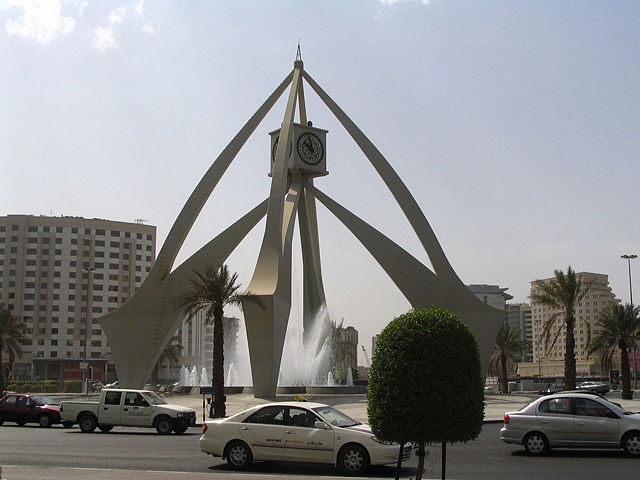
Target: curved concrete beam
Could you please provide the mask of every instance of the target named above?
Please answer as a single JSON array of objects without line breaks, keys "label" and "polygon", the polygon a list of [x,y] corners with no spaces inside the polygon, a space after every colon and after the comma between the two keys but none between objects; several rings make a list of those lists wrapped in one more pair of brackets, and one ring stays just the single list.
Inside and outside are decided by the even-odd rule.
[{"label": "curved concrete beam", "polygon": [[142,388],[148,379],[162,351],[178,327],[184,315],[181,309],[176,308],[174,301],[188,285],[194,270],[201,269],[203,264],[209,264],[215,268],[221,266],[228,256],[266,214],[267,200],[265,200],[204,246],[167,277],[163,279],[155,278],[145,281],[129,300],[119,308],[103,316],[98,320],[109,340],[113,360],[116,365],[118,376],[121,386],[129,388]]},{"label": "curved concrete beam", "polygon": [[306,190],[311,193],[340,220],[372,255],[413,307],[429,307],[433,305],[443,306],[460,316],[469,326],[473,332],[478,343],[483,371],[487,371],[488,363],[499,326],[504,319],[504,313],[483,303],[472,294],[464,285],[460,288],[453,284],[446,278],[441,278],[390,239],[314,187],[307,185]]},{"label": "curved concrete beam", "polygon": [[304,77],[328,108],[340,122],[363,152],[377,172],[390,191],[411,225],[426,251],[436,272],[440,276],[449,276],[457,278],[456,274],[447,259],[435,235],[422,211],[413,197],[393,168],[375,146],[345,113],[317,83],[311,78],[307,71],[303,72]]},{"label": "curved concrete beam", "polygon": [[155,262],[151,273],[156,274],[163,278],[167,276],[171,270],[176,257],[186,238],[192,226],[211,193],[229,166],[245,143],[291,82],[293,75],[292,71],[259,108],[225,148],[202,178],[185,204],[171,229]]},{"label": "curved concrete beam", "polygon": [[[315,198],[302,190],[298,212],[298,219],[300,227],[300,233],[303,267],[303,341],[305,348],[309,348],[312,331],[319,312],[327,311],[326,298],[322,278],[319,244],[318,228]],[[313,177],[306,178],[306,184],[313,186]],[[315,346],[317,356],[323,345],[319,343]]]},{"label": "curved concrete beam", "polygon": [[282,353],[291,306],[291,246],[295,219],[301,187],[301,179],[299,175],[293,177],[287,194],[287,186],[289,175],[287,146],[292,142],[293,124],[301,77],[302,62],[296,62],[281,130],[272,171],[271,184],[265,230],[262,243],[254,273],[247,290],[260,298],[262,306],[249,301],[243,301],[243,308],[251,361],[254,395],[258,397],[273,397],[276,391]]},{"label": "curved concrete beam", "polygon": [[[198,184],[177,217],[149,274],[141,286],[128,301],[117,309],[101,317],[98,321],[102,326],[110,343],[112,361],[116,366],[118,376],[122,386],[131,387],[143,387],[157,360],[173,334],[179,322],[179,313],[170,305],[175,284],[170,275],[175,259],[198,215],[219,181],[244,144],[291,82],[293,77],[292,71],[252,116],[220,154]],[[146,339],[141,346],[140,339]],[[216,249],[208,249],[210,253]],[[245,237],[246,232],[238,241]],[[214,261],[208,262],[214,266]],[[241,220],[234,225],[244,222]]]}]

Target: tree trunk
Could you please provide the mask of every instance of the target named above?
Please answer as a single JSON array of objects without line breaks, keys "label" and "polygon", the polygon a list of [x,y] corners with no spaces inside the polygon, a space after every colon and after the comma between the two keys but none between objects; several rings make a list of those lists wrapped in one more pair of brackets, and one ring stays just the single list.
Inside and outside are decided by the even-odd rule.
[{"label": "tree trunk", "polygon": [[446,442],[442,442],[442,480],[445,480],[446,476]]},{"label": "tree trunk", "polygon": [[397,463],[396,467],[395,480],[399,480],[402,463],[402,455],[405,443],[401,443],[399,447],[399,450]]},{"label": "tree trunk", "polygon": [[628,351],[626,343],[621,342],[619,343],[620,353],[620,361],[622,381],[622,393],[621,395],[622,399],[632,399],[632,395],[630,383],[630,367]]},{"label": "tree trunk", "polygon": [[565,357],[565,370],[564,374],[565,380],[565,390],[573,390],[576,386],[576,370],[575,347],[575,334],[574,330],[575,324],[575,320],[572,316],[566,319],[566,334]]},{"label": "tree trunk", "polygon": [[416,453],[418,457],[418,462],[417,466],[416,479],[414,480],[421,480],[424,468],[425,448],[425,442],[419,442],[417,448]]},{"label": "tree trunk", "polygon": [[216,308],[214,312],[214,331],[213,340],[212,385],[215,389],[215,394],[214,401],[211,408],[210,417],[217,418],[226,416],[226,410],[224,392],[224,353],[223,312],[222,308]]},{"label": "tree trunk", "polygon": [[4,367],[2,361],[2,350],[0,347],[0,396],[2,396],[6,390],[5,387]]},{"label": "tree trunk", "polygon": [[507,362],[507,358],[506,355],[502,354],[500,355],[501,369],[502,389],[502,393],[509,393],[508,384]]}]

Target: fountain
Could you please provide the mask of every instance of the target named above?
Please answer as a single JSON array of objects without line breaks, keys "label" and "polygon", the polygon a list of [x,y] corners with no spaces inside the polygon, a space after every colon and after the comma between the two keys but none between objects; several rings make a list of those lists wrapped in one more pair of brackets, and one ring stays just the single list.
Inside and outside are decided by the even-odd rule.
[{"label": "fountain", "polygon": [[330,370],[328,373],[327,379],[327,383],[326,385],[330,387],[335,385],[335,382],[333,374]]},{"label": "fountain", "polygon": [[347,374],[346,385],[348,386],[352,386],[354,385],[353,380],[353,372],[351,366],[349,366],[347,370]]},{"label": "fountain", "polygon": [[206,367],[202,367],[200,379],[200,385],[205,386],[209,386],[212,384],[212,380],[208,374]]},{"label": "fountain", "polygon": [[235,370],[234,363],[230,363],[229,365],[226,382],[225,381],[225,386],[235,386]]},{"label": "fountain", "polygon": [[187,367],[184,365],[182,365],[180,371],[179,376],[179,380],[178,385],[181,386],[186,386],[188,383],[188,378]]}]

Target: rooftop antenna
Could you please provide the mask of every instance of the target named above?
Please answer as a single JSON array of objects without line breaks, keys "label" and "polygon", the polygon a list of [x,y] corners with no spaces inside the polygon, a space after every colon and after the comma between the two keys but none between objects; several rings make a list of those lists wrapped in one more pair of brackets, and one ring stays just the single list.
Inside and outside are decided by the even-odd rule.
[{"label": "rooftop antenna", "polygon": [[302,61],[301,56],[300,39],[298,39],[298,43],[296,57],[296,61]]}]

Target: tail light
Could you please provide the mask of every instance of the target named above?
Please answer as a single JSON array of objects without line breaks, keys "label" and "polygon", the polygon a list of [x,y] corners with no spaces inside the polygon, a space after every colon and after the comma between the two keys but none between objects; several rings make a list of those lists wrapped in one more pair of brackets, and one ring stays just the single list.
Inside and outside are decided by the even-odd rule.
[{"label": "tail light", "polygon": [[505,425],[509,424],[510,419],[509,415],[505,414],[504,417],[504,423]]},{"label": "tail light", "polygon": [[59,411],[62,412],[63,412],[63,405],[60,405]]},{"label": "tail light", "polygon": [[208,428],[206,423],[203,423],[203,434],[206,433],[206,432]]}]

